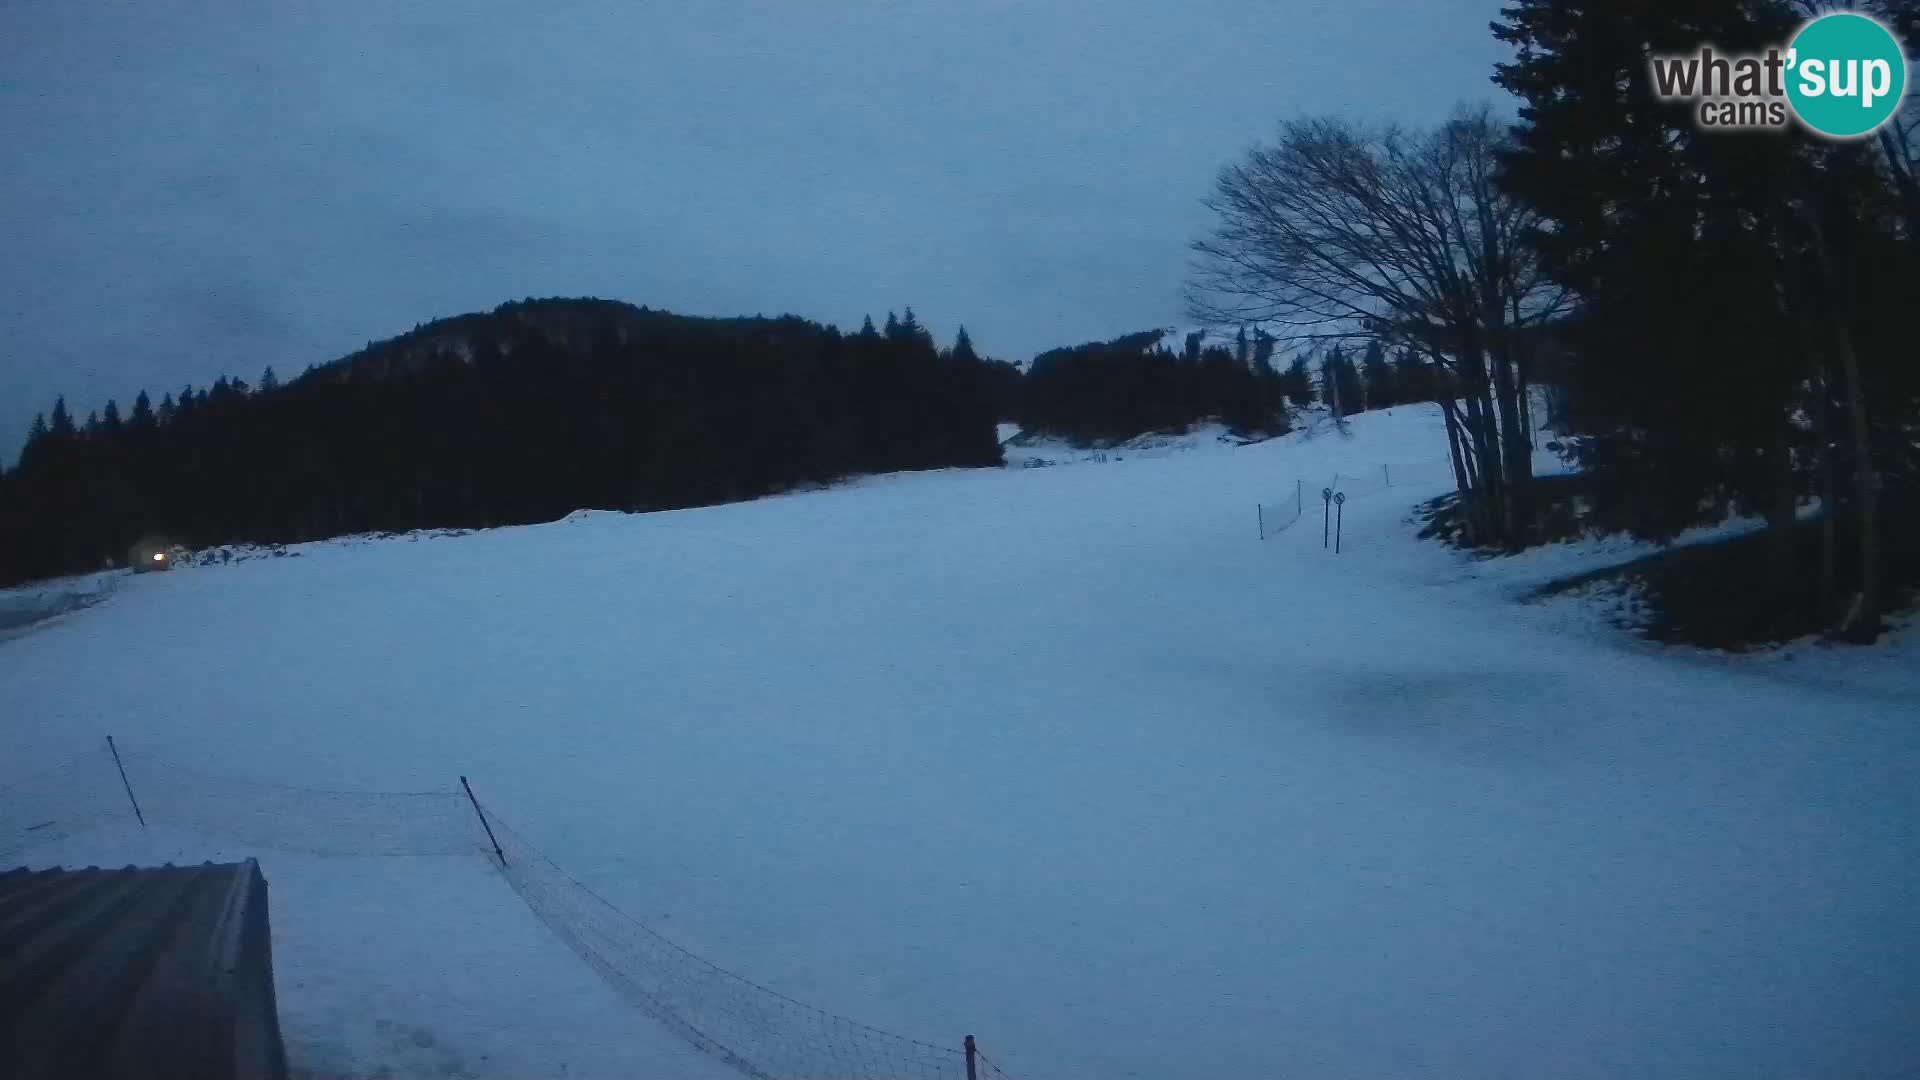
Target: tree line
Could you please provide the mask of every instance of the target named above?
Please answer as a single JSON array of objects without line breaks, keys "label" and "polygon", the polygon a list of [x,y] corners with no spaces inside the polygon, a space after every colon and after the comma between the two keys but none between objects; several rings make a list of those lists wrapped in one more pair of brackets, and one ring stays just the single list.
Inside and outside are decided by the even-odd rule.
[{"label": "tree line", "polygon": [[1352,358],[1339,345],[1276,368],[1278,338],[1261,328],[1240,328],[1229,346],[1190,332],[1175,352],[1159,329],[1041,353],[1028,369],[978,356],[964,327],[943,351],[911,310],[850,334],[797,318],[695,319],[603,300],[530,299],[427,324],[281,383],[270,366],[255,385],[231,376],[152,399],[143,389],[124,412],[114,399],[79,421],[62,398],[34,421],[15,470],[0,473],[0,581],[11,582],[123,563],[133,543],[156,538],[188,545],[300,542],[351,533],[537,522],[583,508],[654,510],[736,500],[861,473],[1000,462],[996,421],[1092,444],[1217,420],[1248,435],[1284,433],[1295,410],[1321,405],[1339,415],[1431,398],[1430,379],[1410,351],[1390,361],[1380,340]]},{"label": "tree line", "polygon": [[232,377],[166,394],[157,404],[143,391],[123,413],[116,401],[78,421],[62,400],[34,423],[16,468],[0,476],[0,581],[98,569],[148,534],[185,544],[298,542],[357,532],[501,525],[549,520],[579,508],[642,510],[684,507],[749,497],[868,472],[999,464],[995,398],[1005,390],[962,330],[950,348],[939,349],[911,310],[850,334],[798,318],[701,320],[598,300],[528,300],[422,327],[280,384],[270,368],[254,386]]},{"label": "tree line", "polygon": [[[1294,346],[1375,338],[1419,357],[1443,407],[1458,492],[1477,542],[1515,549],[1541,538],[1526,403],[1535,380],[1550,376],[1572,454],[1585,469],[1595,524],[1658,540],[1735,513],[1765,518],[1772,552],[1762,587],[1785,599],[1809,569],[1817,577],[1820,617],[1841,636],[1869,638],[1882,626],[1884,543],[1916,543],[1910,514],[1886,515],[1884,506],[1911,506],[1920,478],[1920,367],[1912,360],[1920,309],[1920,110],[1910,104],[1870,137],[1835,141],[1797,129],[1722,133],[1697,128],[1690,109],[1657,99],[1649,80],[1649,57],[1712,46],[1733,56],[1783,44],[1826,4],[1780,0],[1665,0],[1657,4],[1597,5],[1590,0],[1510,0],[1491,30],[1514,54],[1492,76],[1523,103],[1514,125],[1472,106],[1431,130],[1302,117],[1221,170],[1208,201],[1216,223],[1193,246],[1197,259],[1187,298],[1196,318],[1274,326]],[[1914,50],[1920,10],[1906,1],[1870,0],[1857,6],[1877,16]],[[1799,517],[1817,512],[1821,536],[1814,565],[1803,562]]]},{"label": "tree line", "polygon": [[1338,342],[1326,349],[1298,351],[1283,368],[1276,363],[1280,339],[1261,327],[1241,327],[1230,343],[1207,344],[1205,330],[1185,334],[1177,351],[1167,343],[1167,331],[1150,330],[1040,353],[1015,388],[1009,415],[1027,431],[1051,434],[1085,445],[1114,443],[1147,432],[1175,430],[1214,420],[1243,435],[1276,435],[1290,431],[1295,411],[1322,404],[1337,417],[1400,404],[1432,400],[1431,378],[1419,359],[1406,349],[1390,361],[1384,341],[1368,341],[1358,360]]}]

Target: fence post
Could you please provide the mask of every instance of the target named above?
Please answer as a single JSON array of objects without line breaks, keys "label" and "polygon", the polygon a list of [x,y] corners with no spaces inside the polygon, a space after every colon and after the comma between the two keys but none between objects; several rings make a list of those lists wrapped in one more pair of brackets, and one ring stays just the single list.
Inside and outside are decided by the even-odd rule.
[{"label": "fence post", "polygon": [[977,1068],[976,1064],[977,1052],[974,1036],[970,1034],[965,1036],[963,1044],[964,1048],[967,1080],[977,1080]]},{"label": "fence post", "polygon": [[140,824],[145,827],[144,817],[134,796],[112,736],[108,734],[106,739],[120,775],[125,789]]},{"label": "fence post", "polygon": [[460,781],[483,827],[491,842],[503,868],[506,866],[506,861],[502,850],[475,798],[466,777],[462,774]]},{"label": "fence post", "polygon": [[1263,504],[1256,503],[1259,532],[1259,539],[1264,541],[1264,509]]},{"label": "fence post", "polygon": [[140,828],[146,828],[146,815],[140,812],[140,799],[132,798],[132,784],[127,783],[127,768],[119,762],[119,748],[113,745],[113,736],[108,736],[108,747],[113,753],[113,765],[121,774],[121,788],[127,788],[127,801],[132,804],[132,815],[140,824]]},{"label": "fence post", "polygon": [[1386,487],[1391,487],[1390,472],[1390,466],[1382,464],[1383,473],[1383,477]]}]

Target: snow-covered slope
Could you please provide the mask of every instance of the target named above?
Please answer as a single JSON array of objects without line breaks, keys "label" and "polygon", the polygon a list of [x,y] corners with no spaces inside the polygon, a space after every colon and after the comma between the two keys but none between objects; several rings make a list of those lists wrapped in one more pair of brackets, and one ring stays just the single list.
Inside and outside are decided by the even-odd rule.
[{"label": "snow-covered slope", "polygon": [[1062,438],[1020,431],[1014,424],[1012,433],[1003,433],[1002,447],[1007,465],[1018,468],[1031,468],[1065,464],[1103,464],[1162,457],[1199,450],[1216,450],[1240,447],[1254,440],[1232,434],[1221,424],[1203,424],[1184,431],[1145,433],[1110,445],[1096,446],[1077,446]]},{"label": "snow-covered slope", "polygon": [[[1880,666],[1872,692],[1796,682],[1782,666],[1678,658],[1624,645],[1565,606],[1511,602],[1532,562],[1475,561],[1412,539],[1407,514],[1445,479],[1395,486],[1346,503],[1342,555],[1322,550],[1319,522],[1257,541],[1253,505],[1292,497],[1296,477],[1353,475],[1442,453],[1438,413],[1421,407],[1355,418],[1352,439],[1323,433],[1087,467],[956,471],[882,477],[820,492],[651,516],[603,515],[432,540],[308,545],[301,555],[129,578],[111,601],[0,645],[1,781],[89,752],[102,732],[157,755],[260,781],[373,790],[444,790],[465,773],[499,812],[585,883],[689,948],[789,995],[891,1030],[943,1041],[968,1032],[1024,1077],[1769,1077],[1914,1075],[1920,951],[1920,727],[1914,639],[1847,662]],[[283,951],[282,1005],[312,1068],[371,1068],[350,995],[403,957],[356,954],[353,935],[325,929],[336,873],[268,852],[262,862],[301,942]],[[568,1075],[632,1075],[631,1041],[650,1022],[564,980],[565,947],[494,910],[478,916],[515,949],[551,947],[532,985],[583,1002]],[[437,1046],[501,1047],[527,986],[445,997],[432,979],[399,972],[376,1010]],[[339,898],[355,918],[440,921],[441,888],[390,870],[389,899]],[[126,838],[77,836],[58,859],[119,858]],[[1541,556],[1586,566],[1600,549],[1575,545]],[[518,1073],[543,1050],[490,1062]]]},{"label": "snow-covered slope", "polygon": [[65,577],[0,590],[0,641],[61,615],[81,610],[108,599],[119,582],[126,576],[125,572],[105,571],[96,573]]}]

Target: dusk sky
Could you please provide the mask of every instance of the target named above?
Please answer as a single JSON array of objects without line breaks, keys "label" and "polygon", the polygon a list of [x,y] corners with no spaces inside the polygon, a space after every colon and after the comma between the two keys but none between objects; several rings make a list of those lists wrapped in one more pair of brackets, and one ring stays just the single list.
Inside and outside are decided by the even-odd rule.
[{"label": "dusk sky", "polygon": [[1207,225],[1201,200],[1219,166],[1299,112],[1430,124],[1463,100],[1495,100],[1490,66],[1505,53],[1487,32],[1500,0],[1184,0],[1178,3],[740,3],[133,3],[0,1],[0,459],[11,465],[30,419],[63,392],[76,413],[232,373],[253,382],[268,364],[284,377],[425,321],[527,296],[596,295],[692,314],[794,313],[845,327],[911,304],[944,345],[962,321],[985,354],[1020,360],[1042,349],[1185,320],[1180,298],[1189,241]]}]

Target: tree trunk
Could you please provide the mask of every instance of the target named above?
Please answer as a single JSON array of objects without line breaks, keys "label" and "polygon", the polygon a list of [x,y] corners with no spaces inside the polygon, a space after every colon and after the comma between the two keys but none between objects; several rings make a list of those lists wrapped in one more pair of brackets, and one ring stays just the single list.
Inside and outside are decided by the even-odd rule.
[{"label": "tree trunk", "polygon": [[1505,544],[1511,541],[1506,500],[1506,488],[1491,386],[1486,374],[1484,354],[1477,349],[1467,351],[1469,359],[1461,365],[1473,370],[1465,397],[1468,430],[1478,479],[1477,491],[1490,536]]},{"label": "tree trunk", "polygon": [[1462,453],[1460,424],[1456,416],[1454,405],[1451,401],[1442,402],[1450,457],[1458,493],[1464,498],[1470,495],[1474,486],[1472,478]]},{"label": "tree trunk", "polygon": [[1449,450],[1455,474],[1459,502],[1467,524],[1469,543],[1478,546],[1489,534],[1489,524],[1486,520],[1484,498],[1469,438],[1468,426],[1460,414],[1461,394],[1455,378],[1435,357],[1432,369],[1433,374],[1434,398],[1442,407],[1447,430]]},{"label": "tree trunk", "polygon": [[1505,346],[1497,346],[1491,356],[1500,422],[1499,432],[1507,537],[1510,544],[1517,547],[1523,543],[1531,524],[1530,486],[1531,474],[1531,446],[1524,433],[1517,383],[1510,356]]},{"label": "tree trunk", "polygon": [[1793,591],[1797,558],[1796,504],[1797,492],[1788,437],[1789,430],[1784,418],[1773,434],[1767,450],[1767,464],[1773,493],[1766,516],[1768,536],[1768,590],[1774,599],[1773,610],[1783,612],[1788,606],[1782,602]]},{"label": "tree trunk", "polygon": [[1529,378],[1524,368],[1519,368],[1519,396],[1523,426],[1522,431],[1523,439],[1530,453],[1538,449],[1535,421],[1531,405],[1531,388]]},{"label": "tree trunk", "polygon": [[1855,459],[1855,504],[1859,535],[1859,602],[1855,604],[1842,631],[1851,638],[1870,641],[1878,633],[1880,622],[1880,602],[1877,477],[1872,458],[1871,438],[1857,358],[1850,328],[1843,314],[1835,312],[1834,329],[1845,385],[1849,425],[1852,429]]},{"label": "tree trunk", "polygon": [[1830,624],[1835,615],[1836,561],[1837,547],[1836,536],[1837,494],[1832,459],[1829,417],[1829,382],[1823,369],[1816,375],[1813,420],[1818,458],[1818,486],[1821,509],[1820,557],[1816,590],[1817,609],[1823,621]]},{"label": "tree trunk", "polygon": [[1877,504],[1878,478],[1873,464],[1871,438],[1857,353],[1841,290],[1833,272],[1824,230],[1815,211],[1808,216],[1815,254],[1829,290],[1831,328],[1844,382],[1845,401],[1855,457],[1855,503],[1859,532],[1859,594],[1839,629],[1843,635],[1858,640],[1871,640],[1878,632],[1880,624],[1880,597]]}]

